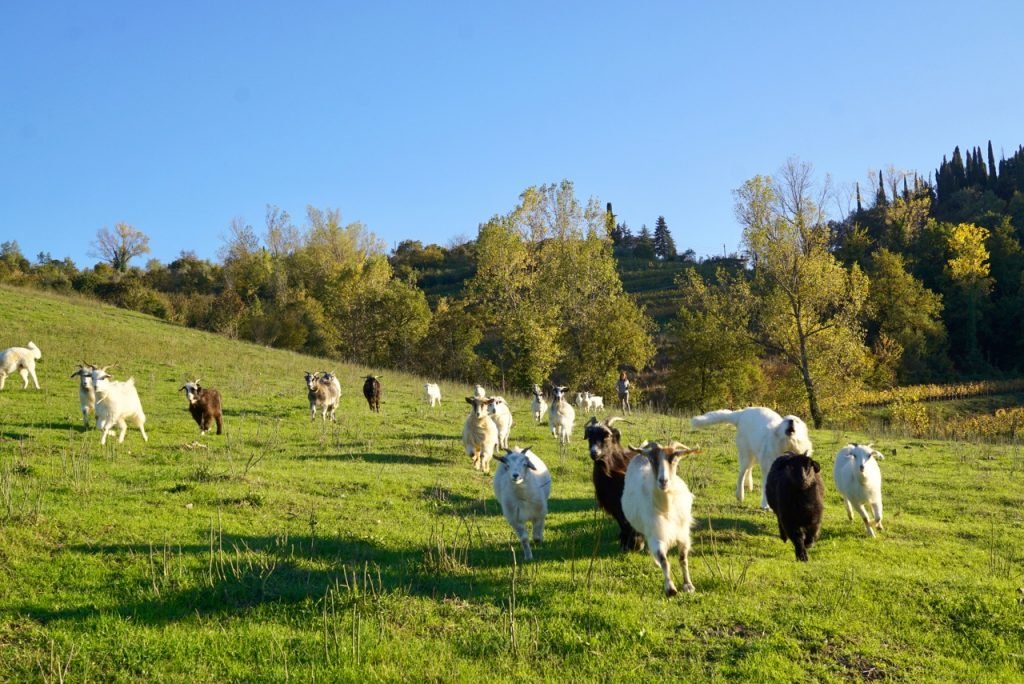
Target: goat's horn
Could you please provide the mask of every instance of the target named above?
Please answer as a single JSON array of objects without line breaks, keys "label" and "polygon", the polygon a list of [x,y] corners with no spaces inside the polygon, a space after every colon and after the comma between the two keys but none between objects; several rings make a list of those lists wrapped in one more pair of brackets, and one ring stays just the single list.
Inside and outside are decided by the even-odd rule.
[{"label": "goat's horn", "polygon": [[588,427],[596,425],[598,422],[596,416],[593,416],[584,427]]},{"label": "goat's horn", "polygon": [[617,416],[607,418],[603,421],[606,427],[611,427],[615,422],[622,421],[626,423],[630,423],[623,418],[618,416]]}]

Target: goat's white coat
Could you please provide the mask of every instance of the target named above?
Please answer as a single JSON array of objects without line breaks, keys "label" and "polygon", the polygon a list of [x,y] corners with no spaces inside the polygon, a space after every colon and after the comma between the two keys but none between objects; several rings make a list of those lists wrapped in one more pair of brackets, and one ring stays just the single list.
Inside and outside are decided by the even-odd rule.
[{"label": "goat's white coat", "polygon": [[80,407],[83,417],[84,428],[89,429],[89,413],[95,414],[95,406],[96,400],[95,391],[92,382],[92,371],[96,369],[94,365],[83,365],[69,377],[79,377],[79,391]]},{"label": "goat's white coat", "polygon": [[440,403],[441,399],[441,391],[439,386],[435,383],[428,383],[424,385],[425,395],[428,403],[430,407],[434,407]]},{"label": "goat's white coat", "polygon": [[529,536],[526,529],[526,522],[532,522],[532,537],[535,543],[543,542],[543,533],[551,487],[551,476],[544,462],[528,448],[521,451],[517,448],[513,450],[507,450],[507,455],[496,457],[500,462],[493,479],[493,489],[504,516],[520,541],[526,562],[533,559]]},{"label": "goat's white coat", "polygon": [[604,409],[603,397],[598,395],[594,395],[589,392],[583,392],[583,402],[585,410],[591,410]]},{"label": "goat's white coat", "polygon": [[498,430],[498,448],[503,449],[507,449],[509,436],[513,423],[513,419],[510,408],[508,404],[502,396],[491,397],[492,401],[488,406],[488,411]]},{"label": "goat's white coat", "polygon": [[474,468],[489,473],[489,464],[498,441],[498,429],[488,412],[487,408],[489,400],[476,397],[467,397],[466,401],[471,405],[471,410],[464,423],[462,439],[466,454],[472,458]]},{"label": "goat's white coat", "polygon": [[479,384],[474,385],[474,396],[477,398],[486,398],[487,394],[485,388]]},{"label": "goat's white coat", "polygon": [[0,351],[0,391],[4,388],[6,377],[17,371],[23,380],[23,389],[27,389],[30,375],[36,390],[40,389],[35,370],[35,361],[41,358],[41,351],[31,340],[26,347],[13,347]]},{"label": "goat's white coat", "polygon": [[[753,491],[752,469],[755,462],[759,465],[762,477],[761,508],[767,510],[768,506],[765,489],[768,473],[774,460],[784,452],[811,455],[813,451],[806,424],[797,416],[789,415],[782,417],[773,410],[763,407],[749,407],[741,410],[733,411],[725,409],[714,411],[692,418],[691,425],[696,428],[719,423],[731,423],[737,427],[736,442],[738,454],[738,475],[736,489],[736,499],[743,503],[745,491]],[[791,428],[792,434],[785,434]]]},{"label": "goat's white coat", "polygon": [[548,409],[548,405],[544,398],[540,387],[535,385],[533,392],[533,399],[531,403],[531,409],[535,422],[539,423]]},{"label": "goat's white coat", "polygon": [[139,429],[144,441],[149,441],[144,428],[146,418],[134,382],[134,378],[130,378],[126,381],[113,381],[103,368],[93,370],[91,375],[96,397],[95,408],[98,428],[102,430],[101,445],[105,443],[108,434],[116,424],[120,428],[118,442],[123,443],[127,430],[127,423],[131,423]]},{"label": "goat's white coat", "polygon": [[[668,552],[677,545],[684,577],[683,592],[694,592],[688,565],[688,555],[691,547],[692,507],[694,498],[687,485],[676,473],[679,461],[690,450],[678,445],[683,450],[674,450],[676,445],[664,448],[656,444],[644,445],[642,452],[631,460],[626,471],[622,502],[623,513],[632,527],[644,537],[650,553],[663,572],[665,594],[670,597],[677,593],[668,561]],[[665,453],[675,453],[673,458],[667,458]]]},{"label": "goat's white coat", "polygon": [[562,386],[555,386],[553,400],[548,413],[549,426],[553,435],[558,439],[560,445],[566,445],[570,440],[575,418],[575,410],[565,399],[565,392],[567,388]]},{"label": "goat's white coat", "polygon": [[[836,456],[833,473],[835,484],[844,499],[849,519],[853,520],[853,509],[857,511],[863,520],[868,536],[875,536],[873,528],[883,531],[882,475],[877,461],[884,458],[883,454],[867,445],[848,444],[839,450]],[[872,523],[865,506],[871,506],[874,523]]]}]

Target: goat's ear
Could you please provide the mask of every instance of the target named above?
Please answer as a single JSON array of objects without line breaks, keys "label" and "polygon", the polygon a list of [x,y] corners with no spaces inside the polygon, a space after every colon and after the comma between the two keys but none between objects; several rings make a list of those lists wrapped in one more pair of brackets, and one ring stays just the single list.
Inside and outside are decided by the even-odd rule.
[{"label": "goat's ear", "polygon": [[473,404],[474,397],[466,397],[465,399],[466,403],[471,404]]},{"label": "goat's ear", "polygon": [[588,428],[597,425],[598,423],[596,416],[594,416],[585,424],[585,428]]},{"label": "goat's ear", "polygon": [[507,465],[507,460],[505,456],[498,455],[494,458],[503,464]]},{"label": "goat's ear", "polygon": [[811,464],[815,473],[820,473],[820,468],[821,468],[820,464],[816,461],[812,459]]},{"label": "goat's ear", "polygon": [[185,385],[184,385],[180,387],[178,391],[182,391],[186,389]]},{"label": "goat's ear", "polygon": [[[535,465],[528,456],[525,458],[525,462],[526,466],[529,470],[536,471],[537,469]],[[523,453],[525,453],[525,449]]]},{"label": "goat's ear", "polygon": [[495,403],[495,399],[493,398],[488,398],[483,402],[489,405],[494,405]]},{"label": "goat's ear", "polygon": [[877,459],[881,460],[885,460],[885,458],[884,454],[880,451],[876,450],[872,450],[871,452],[873,456]]}]

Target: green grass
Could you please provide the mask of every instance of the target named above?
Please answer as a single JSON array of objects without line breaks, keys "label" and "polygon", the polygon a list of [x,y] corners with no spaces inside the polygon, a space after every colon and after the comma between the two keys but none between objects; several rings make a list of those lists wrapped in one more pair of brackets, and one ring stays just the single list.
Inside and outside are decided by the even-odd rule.
[{"label": "green grass", "polygon": [[[705,447],[679,470],[696,494],[692,572],[696,594],[663,599],[660,573],[648,555],[618,553],[615,524],[594,509],[588,458],[579,434],[562,457],[545,427],[532,425],[525,396],[512,396],[514,443],[532,445],[553,471],[553,491],[546,539],[531,565],[518,564],[518,547],[492,496],[489,478],[472,470],[459,442],[468,387],[441,382],[444,402],[432,411],[421,398],[423,379],[385,370],[383,413],[370,415],[359,391],[364,368],[240,343],[84,301],[0,287],[0,347],[35,341],[44,353],[38,369],[42,391],[22,391],[16,375],[0,395],[0,681],[509,681],[533,678],[557,681],[849,681],[1024,681],[1024,458],[1020,447],[877,439],[884,452],[886,532],[868,540],[860,523],[848,521],[831,484],[831,457],[843,443],[872,436],[831,430],[813,433],[828,492],[823,532],[808,564],[795,563],[792,546],[778,541],[773,517],[732,499],[735,464],[732,428],[694,432],[682,416],[639,414],[622,430],[627,441],[670,437]],[[83,431],[72,372],[80,360],[116,365],[115,378],[135,377],[147,417],[148,444],[131,428],[124,443],[100,447],[97,430]],[[225,435],[200,437],[177,387],[196,374],[224,395]],[[314,369],[335,369],[344,386],[338,424],[309,423],[302,373]]]}]

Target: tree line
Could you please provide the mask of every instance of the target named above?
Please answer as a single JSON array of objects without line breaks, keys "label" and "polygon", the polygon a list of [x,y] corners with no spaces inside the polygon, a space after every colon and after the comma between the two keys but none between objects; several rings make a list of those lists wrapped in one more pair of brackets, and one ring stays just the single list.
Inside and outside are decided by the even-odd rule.
[{"label": "tree line", "polygon": [[[0,244],[0,281],[86,294],[175,322],[271,346],[518,390],[550,380],[610,395],[618,370],[663,370],[667,402],[689,411],[762,402],[808,414],[816,424],[850,409],[848,399],[857,389],[1019,374],[1024,334],[1024,147],[996,163],[990,143],[987,158],[978,147],[943,160],[932,179],[890,168],[878,173],[873,193],[854,188],[850,208],[836,217],[827,213],[842,193],[816,177],[811,165],[792,160],[773,175],[753,177],[735,191],[736,218],[744,229],[740,254],[698,260],[691,249],[679,254],[664,216],[636,234],[606,206],[579,200],[570,181],[527,188],[514,208],[479,225],[477,237],[444,247],[407,239],[389,253],[362,223],[343,223],[339,210],[308,208],[301,226],[277,207],[268,207],[261,230],[234,220],[214,262],[186,251],[167,265],[152,259],[141,268],[130,263],[149,251],[145,234],[124,223],[98,232],[93,247],[99,263],[87,269],[43,253],[31,263],[12,241]],[[679,305],[675,319],[659,329],[627,293],[618,269],[623,260],[680,268],[672,293]]]}]

